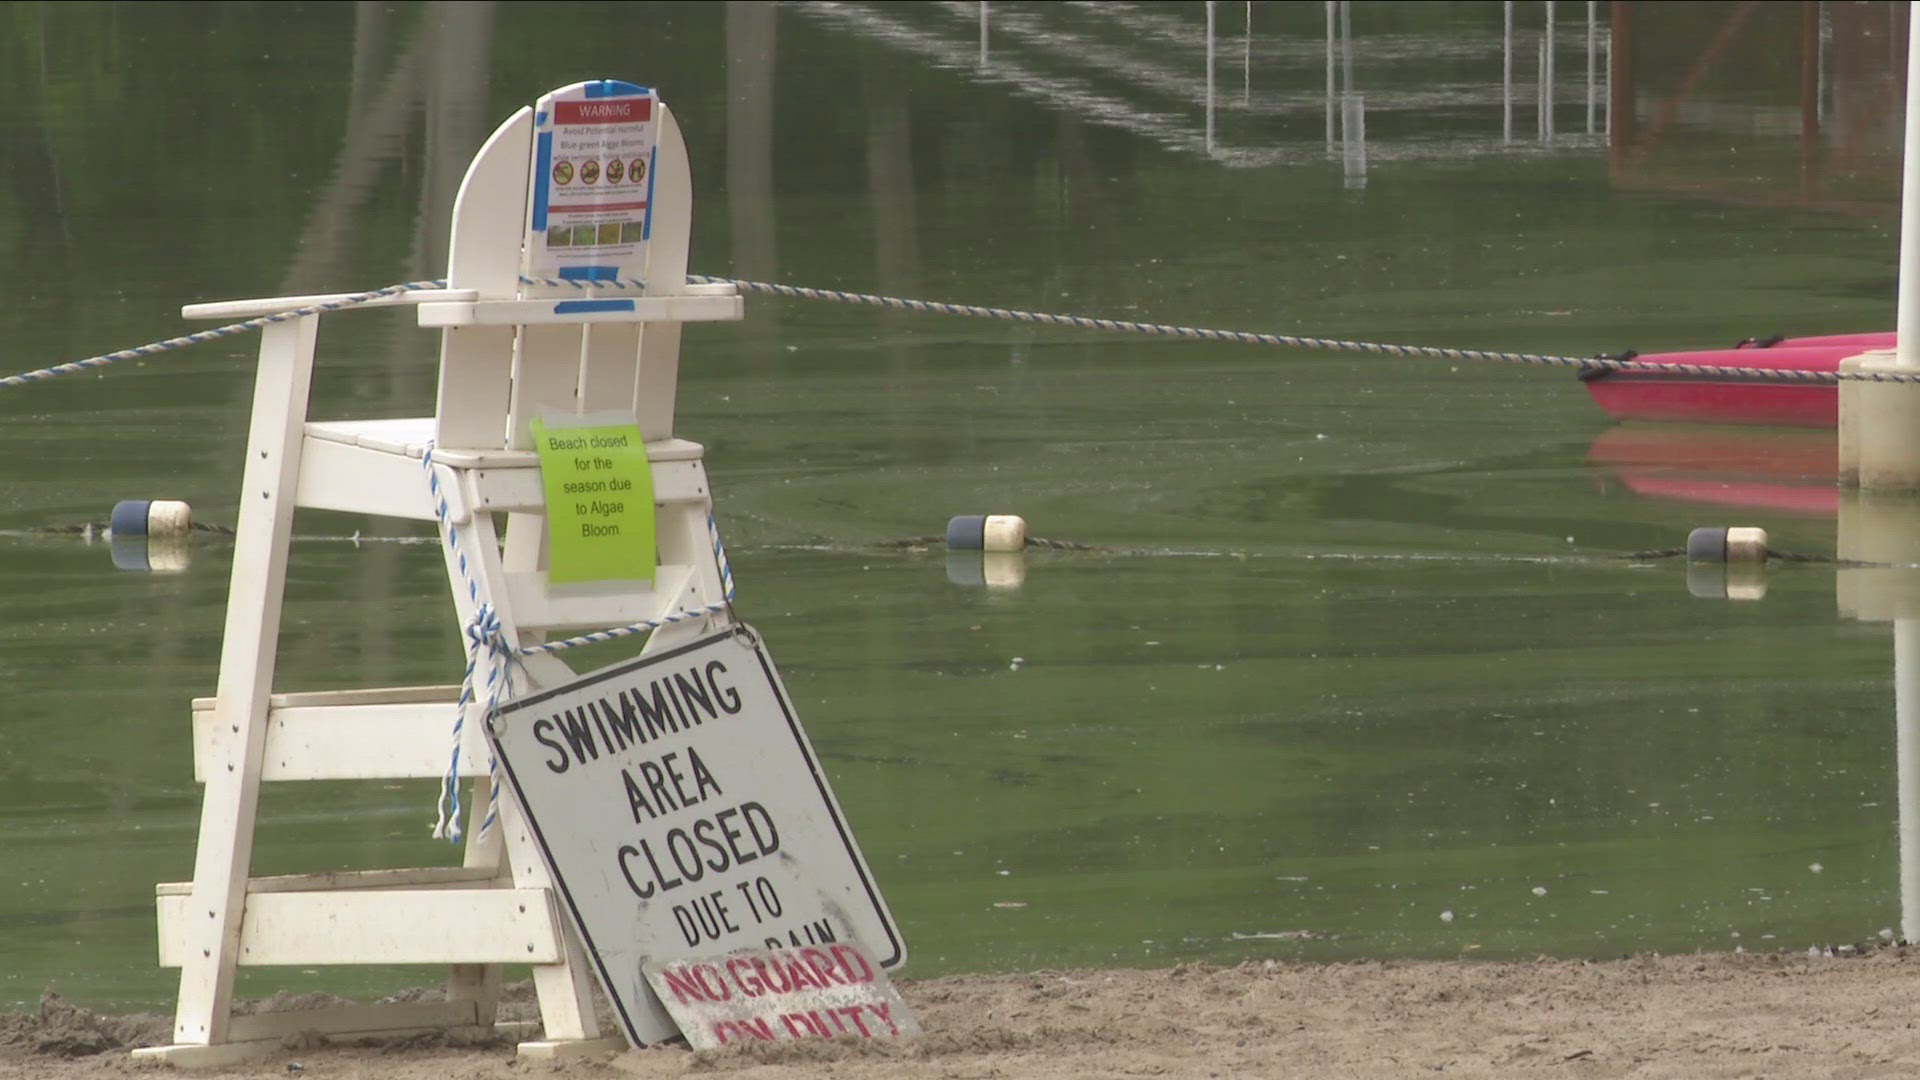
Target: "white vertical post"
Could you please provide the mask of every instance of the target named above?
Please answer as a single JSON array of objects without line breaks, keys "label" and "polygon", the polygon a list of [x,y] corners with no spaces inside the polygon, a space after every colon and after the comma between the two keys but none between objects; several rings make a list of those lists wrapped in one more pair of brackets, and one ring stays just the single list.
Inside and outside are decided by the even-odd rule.
[{"label": "white vertical post", "polygon": [[1597,0],[1588,0],[1587,6],[1586,41],[1586,134],[1591,135],[1595,133],[1597,104],[1597,55],[1598,45],[1597,22]]},{"label": "white vertical post", "polygon": [[1548,44],[1544,37],[1539,41],[1536,51],[1536,84],[1535,89],[1536,139],[1544,144],[1548,140],[1547,121],[1549,112],[1547,102],[1547,83],[1545,72],[1547,61]]},{"label": "white vertical post", "polygon": [[1326,22],[1325,53],[1325,138],[1329,149],[1335,143],[1335,37],[1337,0],[1326,0],[1325,6]]},{"label": "white vertical post", "polygon": [[1901,910],[1901,939],[1920,942],[1920,622],[1908,617],[1894,620],[1894,648],[1899,871]]},{"label": "white vertical post", "polygon": [[988,0],[980,0],[978,12],[979,47],[978,66],[983,69],[988,65],[989,17]]},{"label": "white vertical post", "polygon": [[1551,143],[1555,137],[1554,111],[1555,99],[1555,6],[1553,0],[1544,0],[1545,26],[1542,41],[1540,67],[1541,95],[1541,137],[1544,142]]},{"label": "white vertical post", "polygon": [[1350,92],[1342,95],[1342,124],[1344,177],[1345,187],[1349,189],[1363,189],[1367,184],[1367,158],[1365,140],[1364,100],[1362,95]]},{"label": "white vertical post", "polygon": [[1206,0],[1205,6],[1206,22],[1206,87],[1205,143],[1208,153],[1213,152],[1215,141],[1215,111],[1216,89],[1215,83],[1216,55],[1216,11],[1215,0]]},{"label": "white vertical post", "polygon": [[1509,144],[1513,141],[1513,77],[1514,65],[1513,58],[1514,36],[1514,0],[1504,0],[1503,67],[1503,107],[1502,111],[1503,127],[1503,142]]},{"label": "white vertical post", "polygon": [[1245,31],[1243,41],[1243,105],[1250,105],[1251,99],[1251,47],[1253,4],[1252,0],[1246,0],[1245,21]]},{"label": "white vertical post", "polygon": [[1352,0],[1340,0],[1339,6],[1343,77],[1341,100],[1341,128],[1345,186],[1350,189],[1364,188],[1366,183],[1366,160],[1363,101],[1354,88],[1354,48],[1351,22]]},{"label": "white vertical post", "polygon": [[[1920,386],[1849,380],[1839,387],[1839,478],[1843,485],[1878,491],[1920,492]],[[1896,347],[1892,356],[1871,351],[1842,361],[1842,373],[1893,373],[1909,379],[1920,372],[1920,3],[1909,4],[1908,71],[1903,173],[1898,295],[1896,309]]]},{"label": "white vertical post", "polygon": [[1613,99],[1612,90],[1613,68],[1612,58],[1613,52],[1613,28],[1610,22],[1607,34],[1603,40],[1605,55],[1603,59],[1603,96],[1605,103],[1603,118],[1603,127],[1604,133],[1610,144],[1613,125],[1613,115],[1612,111]]},{"label": "white vertical post", "polygon": [[1348,95],[1354,94],[1354,53],[1352,29],[1352,0],[1341,0],[1340,4],[1343,78],[1343,92]]},{"label": "white vertical post", "polygon": [[1920,370],[1920,3],[1911,3],[1909,14],[1909,35],[1905,141],[1904,145],[1899,276],[1899,294],[1896,323],[1897,338],[1895,367],[1902,370]]}]

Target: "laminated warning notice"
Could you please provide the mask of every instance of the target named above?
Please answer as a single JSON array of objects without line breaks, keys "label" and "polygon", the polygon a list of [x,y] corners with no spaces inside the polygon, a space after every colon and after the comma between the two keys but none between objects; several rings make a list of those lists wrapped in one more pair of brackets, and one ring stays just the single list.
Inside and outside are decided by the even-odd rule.
[{"label": "laminated warning notice", "polygon": [[552,100],[537,133],[530,269],[534,275],[572,276],[568,269],[591,268],[588,278],[638,277],[644,264],[644,246],[649,234],[659,106],[656,97],[650,92],[637,95],[589,97],[581,100]]}]

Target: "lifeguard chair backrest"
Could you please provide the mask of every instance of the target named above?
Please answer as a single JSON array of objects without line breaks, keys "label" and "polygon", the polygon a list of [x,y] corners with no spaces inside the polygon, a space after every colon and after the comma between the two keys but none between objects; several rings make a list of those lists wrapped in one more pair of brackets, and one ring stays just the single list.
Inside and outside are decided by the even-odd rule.
[{"label": "lifeguard chair backrest", "polygon": [[[562,322],[452,327],[444,330],[436,414],[436,445],[464,449],[528,448],[528,421],[544,413],[633,412],[647,441],[671,437],[680,332],[679,323],[592,320],[597,315],[617,317],[624,300],[684,292],[691,217],[691,184],[683,139],[670,111],[648,87],[598,79],[555,90],[500,124],[472,161],[454,204],[448,272],[449,289],[475,289],[482,300],[553,299]],[[645,289],[614,286],[620,282],[644,281]]]}]

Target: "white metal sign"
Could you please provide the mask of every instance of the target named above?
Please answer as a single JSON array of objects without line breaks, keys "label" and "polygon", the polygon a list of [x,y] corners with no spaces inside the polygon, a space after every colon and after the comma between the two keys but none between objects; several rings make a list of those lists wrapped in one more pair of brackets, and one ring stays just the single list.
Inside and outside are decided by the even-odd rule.
[{"label": "white metal sign", "polygon": [[681,647],[606,668],[502,706],[489,715],[488,736],[629,1039],[637,1046],[673,1035],[677,1027],[647,986],[644,963],[752,949],[793,948],[857,941],[882,969],[904,962],[905,948],[768,655],[750,628],[736,627]]}]

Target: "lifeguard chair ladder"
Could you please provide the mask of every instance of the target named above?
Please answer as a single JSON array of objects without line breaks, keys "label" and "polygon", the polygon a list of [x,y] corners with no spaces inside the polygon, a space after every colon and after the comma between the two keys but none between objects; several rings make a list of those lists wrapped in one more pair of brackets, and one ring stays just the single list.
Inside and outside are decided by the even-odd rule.
[{"label": "lifeguard chair ladder", "polygon": [[[710,527],[711,503],[699,445],[672,437],[681,323],[742,317],[733,287],[686,283],[691,186],[683,141],[671,113],[645,88],[601,80],[561,88],[502,123],[471,162],[454,207],[447,288],[401,294],[376,303],[418,305],[418,322],[442,333],[436,415],[421,419],[308,422],[307,403],[320,315],[270,325],[261,343],[216,695],[194,702],[195,771],[205,787],[193,881],[158,886],[160,962],[182,968],[173,1044],[139,1052],[183,1064],[216,1064],[272,1051],[289,1034],[357,1035],[494,1026],[502,963],[532,963],[545,1039],[519,1043],[522,1054],[620,1047],[597,1023],[580,943],[559,912],[548,873],[511,798],[500,798],[498,827],[480,828],[489,801],[482,695],[464,713],[459,772],[473,783],[462,865],[250,878],[257,806],[262,782],[444,776],[459,687],[275,693],[273,679],[294,508],[300,506],[439,522],[461,626],[490,603],[508,646],[540,642],[552,631],[596,629],[692,615],[653,632],[648,651],[716,629],[725,595]],[[659,563],[652,582],[549,589],[543,491],[528,422],[545,414],[631,410],[646,445],[655,493]],[[564,267],[559,283],[539,284],[547,180],[554,109],[562,102],[645,99],[655,122],[645,242],[612,255],[615,266]],[[234,1016],[231,1003],[237,965],[451,964],[446,1001]],[[318,298],[298,297],[191,305],[186,316],[225,319],[288,310]],[[566,681],[573,673],[551,655],[524,657],[520,690]],[[676,1031],[658,1007],[638,1025],[656,1039]],[[612,288],[624,278],[640,278],[645,288]],[[430,470],[446,507],[428,492]]]}]

